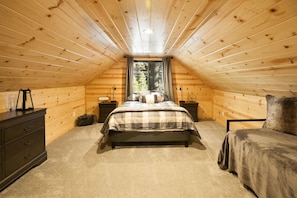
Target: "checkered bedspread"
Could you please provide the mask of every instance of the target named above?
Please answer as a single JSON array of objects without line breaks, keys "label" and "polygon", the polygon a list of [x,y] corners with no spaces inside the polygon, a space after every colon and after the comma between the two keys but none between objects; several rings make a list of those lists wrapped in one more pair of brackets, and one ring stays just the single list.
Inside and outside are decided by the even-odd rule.
[{"label": "checkered bedspread", "polygon": [[158,103],[150,104],[132,101],[127,101],[121,106],[112,111],[106,119],[101,131],[106,136],[110,130],[116,131],[127,132],[131,131],[146,132],[178,131],[184,131],[189,130],[193,132],[193,134],[201,138],[193,120],[191,116],[188,111],[184,108],[179,106],[171,101],[167,101]]}]

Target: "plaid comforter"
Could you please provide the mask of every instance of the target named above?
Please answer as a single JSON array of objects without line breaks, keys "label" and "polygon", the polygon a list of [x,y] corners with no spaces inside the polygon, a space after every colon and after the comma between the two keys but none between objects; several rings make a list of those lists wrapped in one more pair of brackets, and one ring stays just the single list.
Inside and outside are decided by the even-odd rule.
[{"label": "plaid comforter", "polygon": [[132,101],[127,101],[121,106],[113,110],[106,119],[101,131],[105,136],[107,135],[110,130],[116,131],[127,132],[131,131],[148,132],[176,131],[184,131],[189,130],[193,132],[193,134],[201,138],[196,127],[192,117],[185,108],[179,106],[171,101],[167,101],[158,103],[150,104]]}]

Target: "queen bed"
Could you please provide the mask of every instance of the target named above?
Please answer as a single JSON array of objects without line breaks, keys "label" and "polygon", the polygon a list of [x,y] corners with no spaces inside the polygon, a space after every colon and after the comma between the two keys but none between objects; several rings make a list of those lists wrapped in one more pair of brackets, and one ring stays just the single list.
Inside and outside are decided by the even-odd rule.
[{"label": "queen bed", "polygon": [[157,143],[182,142],[186,147],[188,146],[192,135],[198,139],[201,138],[199,133],[191,116],[185,108],[179,106],[172,101],[166,101],[155,103],[147,103],[136,101],[127,101],[121,106],[116,108],[108,115],[101,130],[103,137],[101,140],[101,144],[110,143],[113,149],[117,145],[125,143]]}]

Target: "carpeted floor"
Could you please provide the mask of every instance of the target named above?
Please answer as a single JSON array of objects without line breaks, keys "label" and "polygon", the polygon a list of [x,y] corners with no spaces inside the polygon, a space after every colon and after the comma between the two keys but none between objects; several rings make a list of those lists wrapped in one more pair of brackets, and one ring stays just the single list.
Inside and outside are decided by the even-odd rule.
[{"label": "carpeted floor", "polygon": [[225,171],[220,170],[216,163],[217,155],[223,139],[225,129],[220,125],[213,121],[203,121],[195,123],[202,137],[201,143],[195,142],[187,148],[182,145],[128,146],[117,147],[113,150],[108,146],[103,150],[98,149],[98,141],[101,137],[100,131],[102,124],[96,124],[88,126],[75,128],[65,135],[47,146],[48,156],[48,160],[39,166],[34,168],[1,192],[0,197],[7,198],[15,197],[22,198],[26,197],[35,198],[74,198],[78,197],[103,198],[170,198],[222,198],[226,197],[230,198],[235,197],[254,198],[255,196],[241,185],[237,177]]}]

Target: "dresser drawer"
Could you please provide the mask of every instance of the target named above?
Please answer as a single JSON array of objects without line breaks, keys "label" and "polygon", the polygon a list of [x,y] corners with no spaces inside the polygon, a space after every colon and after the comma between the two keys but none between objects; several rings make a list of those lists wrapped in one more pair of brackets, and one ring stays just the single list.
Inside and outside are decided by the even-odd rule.
[{"label": "dresser drawer", "polygon": [[4,153],[6,157],[5,162],[5,175],[9,175],[10,174],[30,161],[40,154],[45,150],[45,138],[44,131],[45,130],[41,129],[12,143],[6,145]]},{"label": "dresser drawer", "polygon": [[35,131],[36,130],[44,127],[44,117],[38,117],[40,118],[36,118],[23,123],[18,124],[14,126],[7,128],[3,130],[4,134],[4,140],[5,144],[6,144],[11,141],[12,141],[17,138],[19,138]]}]

